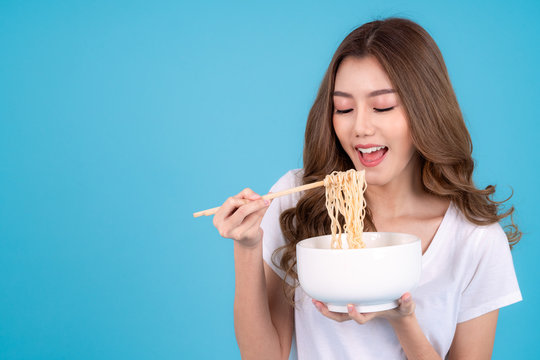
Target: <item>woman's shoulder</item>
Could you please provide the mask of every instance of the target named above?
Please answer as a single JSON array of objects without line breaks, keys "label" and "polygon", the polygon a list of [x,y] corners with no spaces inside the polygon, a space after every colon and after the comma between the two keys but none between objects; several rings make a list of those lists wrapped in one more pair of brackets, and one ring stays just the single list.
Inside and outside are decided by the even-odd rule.
[{"label": "woman's shoulder", "polygon": [[[288,171],[278,179],[276,183],[271,187],[270,192],[273,193],[279,192],[285,190],[302,185],[303,173],[303,169],[293,169]],[[301,191],[284,196],[278,197],[272,200],[270,207],[267,212],[269,218],[272,213],[274,217],[278,218],[282,211],[295,207],[302,194]]]},{"label": "woman's shoulder", "polygon": [[302,168],[298,169],[292,169],[288,171],[278,179],[276,183],[272,187],[269,191],[274,192],[285,190],[294,187],[302,185],[303,173],[304,172]]},{"label": "woman's shoulder", "polygon": [[449,214],[452,231],[456,236],[456,245],[460,246],[467,245],[476,248],[489,248],[493,246],[500,247],[509,247],[509,246],[506,234],[500,223],[496,222],[489,224],[477,224],[468,219],[455,203],[451,203],[449,209],[450,214]]}]

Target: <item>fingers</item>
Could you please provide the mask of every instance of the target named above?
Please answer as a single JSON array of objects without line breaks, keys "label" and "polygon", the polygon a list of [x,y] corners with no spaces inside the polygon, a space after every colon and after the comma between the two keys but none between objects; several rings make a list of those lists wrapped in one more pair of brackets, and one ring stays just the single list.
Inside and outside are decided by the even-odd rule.
[{"label": "fingers", "polygon": [[340,313],[329,311],[327,305],[319,301],[312,299],[312,301],[314,305],[322,315],[338,322],[342,322],[346,321],[351,320],[349,314],[345,313]]},{"label": "fingers", "polygon": [[403,316],[407,316],[413,314],[415,310],[415,304],[410,293],[406,292],[398,301],[399,303],[398,312]]},{"label": "fingers", "polygon": [[227,199],[218,210],[214,216],[214,224],[219,223],[224,219],[232,214],[236,209],[252,200],[256,200],[260,198],[260,195],[257,194],[250,189],[246,188],[236,195]]},{"label": "fingers", "polygon": [[216,213],[213,218],[213,222],[216,227],[227,217],[231,215],[238,208],[253,198],[255,201],[259,196],[250,189],[246,188],[236,195],[227,199],[220,207]]},{"label": "fingers", "polygon": [[231,215],[221,220],[215,219],[219,226],[217,226],[221,236],[239,240],[243,231],[257,223],[261,220],[267,208],[269,203],[263,200],[257,200],[238,206]]},{"label": "fingers", "polygon": [[347,307],[348,313],[338,313],[329,311],[325,304],[316,300],[312,300],[313,303],[318,310],[325,316],[336,321],[340,322],[348,320],[353,320],[360,324],[365,324],[375,318],[380,317],[388,319],[390,321],[394,321],[397,319],[401,319],[410,315],[414,314],[415,308],[415,304],[410,293],[406,293],[398,300],[399,304],[399,307],[394,309],[369,313],[359,313],[354,305],[350,304]]},{"label": "fingers", "polygon": [[249,227],[259,227],[262,221],[264,215],[268,209],[269,206],[268,203],[264,203],[267,205],[245,218],[244,223]]},{"label": "fingers", "polygon": [[[270,203],[271,202],[267,200],[260,199],[258,200],[253,200],[247,203],[242,205],[227,218],[227,222],[233,227],[237,227],[244,223],[244,221],[249,222],[250,219],[261,219]],[[263,209],[265,211],[259,211]]]},{"label": "fingers", "polygon": [[236,197],[254,200],[259,198],[262,197],[249,188],[244,188],[240,193],[236,195]]},{"label": "fingers", "polygon": [[240,225],[232,230],[230,234],[231,238],[242,241],[248,239],[255,238],[258,233],[260,229],[260,225],[263,217],[269,206],[264,206],[264,207],[252,213],[245,218]]},{"label": "fingers", "polygon": [[347,307],[349,317],[355,321],[360,324],[364,324],[376,317],[378,316],[378,312],[370,313],[360,313],[357,311],[355,306],[351,304],[350,303]]},{"label": "fingers", "polygon": [[239,241],[250,240],[249,243],[253,243],[261,235],[259,230],[262,219],[270,203],[268,200],[263,200],[261,196],[257,194],[250,189],[246,188],[236,195],[227,199],[215,215],[213,221],[214,225],[218,230],[221,236]]}]

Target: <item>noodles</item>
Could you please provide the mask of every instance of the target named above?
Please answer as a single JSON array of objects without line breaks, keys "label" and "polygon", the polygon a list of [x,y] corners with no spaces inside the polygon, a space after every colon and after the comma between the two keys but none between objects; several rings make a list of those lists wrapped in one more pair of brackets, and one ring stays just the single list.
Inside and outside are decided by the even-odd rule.
[{"label": "noodles", "polygon": [[341,172],[335,171],[325,177],[324,184],[326,191],[326,206],[331,222],[332,241],[331,246],[332,249],[343,249],[341,238],[342,228],[338,218],[340,213],[344,216],[345,223],[342,230],[347,234],[348,249],[364,248],[365,244],[362,240],[363,225],[366,203],[364,197],[364,192],[367,186],[365,179],[365,170],[359,171],[352,169],[345,172]]}]

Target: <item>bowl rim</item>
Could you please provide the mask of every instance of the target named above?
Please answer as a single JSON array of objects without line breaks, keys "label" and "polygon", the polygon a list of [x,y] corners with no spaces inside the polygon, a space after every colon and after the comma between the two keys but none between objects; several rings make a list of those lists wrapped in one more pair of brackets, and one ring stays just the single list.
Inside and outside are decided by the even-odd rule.
[{"label": "bowl rim", "polygon": [[364,234],[381,234],[404,235],[408,235],[406,236],[415,238],[409,242],[401,244],[383,246],[362,248],[356,249],[334,249],[328,248],[328,249],[308,247],[303,244],[305,241],[317,238],[326,237],[331,237],[331,234],[323,235],[316,236],[304,239],[300,241],[296,244],[296,249],[301,248],[306,251],[323,251],[342,252],[344,251],[349,252],[354,251],[358,252],[373,251],[377,251],[377,249],[395,248],[409,246],[420,242],[421,244],[421,240],[418,236],[411,234],[407,233],[395,232],[364,232]]}]

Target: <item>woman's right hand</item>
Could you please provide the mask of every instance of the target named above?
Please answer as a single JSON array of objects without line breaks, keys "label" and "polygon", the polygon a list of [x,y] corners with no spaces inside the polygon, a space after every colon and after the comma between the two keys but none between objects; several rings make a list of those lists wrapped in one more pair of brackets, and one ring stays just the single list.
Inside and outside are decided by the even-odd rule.
[{"label": "woman's right hand", "polygon": [[213,223],[222,237],[233,239],[240,245],[247,248],[253,248],[257,246],[262,239],[263,232],[260,226],[263,216],[271,201],[262,199],[262,197],[251,190],[247,188],[238,194],[227,199],[214,216]]}]

